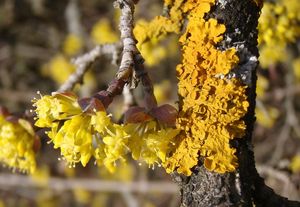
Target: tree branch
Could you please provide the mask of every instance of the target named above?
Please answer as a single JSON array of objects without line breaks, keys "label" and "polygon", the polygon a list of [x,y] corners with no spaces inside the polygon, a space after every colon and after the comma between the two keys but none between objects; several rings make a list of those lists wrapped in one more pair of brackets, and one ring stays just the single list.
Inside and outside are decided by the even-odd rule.
[{"label": "tree branch", "polygon": [[[109,44],[105,45],[101,45],[97,46],[93,49],[87,53],[77,58],[72,61],[75,66],[76,66],[76,70],[68,79],[58,90],[58,92],[60,92],[72,90],[77,83],[82,83],[84,74],[88,71],[89,67],[95,62],[98,57],[105,55],[112,55],[114,60],[116,57],[115,53],[116,54],[120,47],[120,44]],[[115,60],[112,61],[115,62]]]},{"label": "tree branch", "polygon": [[121,13],[119,29],[121,33],[121,37],[123,45],[123,52],[119,69],[117,73],[117,78],[126,80],[131,79],[134,65],[134,54],[138,53],[138,51],[136,47],[136,43],[135,39],[133,35],[133,25],[134,5],[134,1],[130,0],[118,0],[114,2],[114,6],[115,8],[119,8],[121,9]]}]

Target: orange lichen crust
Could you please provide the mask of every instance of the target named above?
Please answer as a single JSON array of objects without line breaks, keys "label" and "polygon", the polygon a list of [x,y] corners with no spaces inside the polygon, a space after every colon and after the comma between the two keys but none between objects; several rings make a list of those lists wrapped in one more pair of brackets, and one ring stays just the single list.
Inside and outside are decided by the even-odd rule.
[{"label": "orange lichen crust", "polygon": [[249,103],[247,102],[246,87],[236,78],[226,78],[226,75],[236,66],[239,61],[235,48],[231,48],[224,51],[217,49],[216,46],[223,39],[222,35],[226,29],[225,25],[218,23],[216,19],[204,19],[205,13],[209,12],[211,7],[215,2],[215,0],[187,0],[183,6],[183,11],[187,14],[188,24],[185,32],[180,39],[182,46],[183,60],[181,64],[177,66],[177,76],[179,80],[178,87],[178,93],[182,97],[181,104],[182,108],[177,120],[177,128],[181,129],[181,134],[177,137],[178,141],[173,153],[168,159],[164,166],[168,172],[176,171],[187,175],[191,175],[191,168],[195,166],[198,162],[199,155],[204,158],[204,166],[209,170],[221,173],[230,172],[235,170],[237,166],[237,158],[235,154],[236,150],[230,147],[229,141],[234,138],[239,138],[243,136],[245,131],[246,125],[242,119],[246,114]]}]

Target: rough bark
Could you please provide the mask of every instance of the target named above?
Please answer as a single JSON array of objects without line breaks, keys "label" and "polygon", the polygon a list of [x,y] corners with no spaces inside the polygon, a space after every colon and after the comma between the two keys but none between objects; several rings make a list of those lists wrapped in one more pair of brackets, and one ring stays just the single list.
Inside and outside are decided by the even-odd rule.
[{"label": "rough bark", "polygon": [[226,31],[224,41],[219,45],[219,49],[224,49],[236,46],[240,60],[238,67],[234,69],[230,75],[240,78],[241,81],[248,86],[247,93],[248,100],[250,104],[247,115],[243,118],[247,125],[246,134],[242,139],[236,139],[232,141],[231,146],[237,148],[237,156],[239,160],[239,167],[235,173],[218,174],[205,169],[200,158],[198,165],[193,170],[193,174],[188,177],[181,175],[173,174],[173,178],[179,185],[181,189],[182,202],[181,207],[192,207],[201,206],[205,207],[216,206],[241,206],[245,207],[258,206],[282,207],[287,206],[300,206],[298,202],[288,201],[286,198],[276,195],[273,190],[266,186],[263,179],[259,176],[256,170],[255,165],[253,149],[251,142],[251,138],[255,119],[254,108],[255,110],[256,68],[258,63],[257,34],[257,25],[260,9],[256,4],[254,0],[218,0],[212,10],[207,14],[207,18],[214,18],[226,25]]}]

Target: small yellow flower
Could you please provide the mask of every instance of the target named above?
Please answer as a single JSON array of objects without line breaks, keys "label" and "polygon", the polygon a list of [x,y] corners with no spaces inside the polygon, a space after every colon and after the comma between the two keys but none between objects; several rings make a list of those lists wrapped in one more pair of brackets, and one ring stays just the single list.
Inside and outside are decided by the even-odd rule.
[{"label": "small yellow flower", "polygon": [[108,20],[106,19],[101,19],[94,25],[91,32],[91,36],[93,40],[96,44],[113,43],[118,41],[118,36],[114,30],[112,28]]},{"label": "small yellow flower", "polygon": [[51,77],[54,81],[58,83],[59,85],[64,83],[68,78],[75,70],[75,67],[64,54],[58,54],[51,58],[49,62],[43,66],[42,71],[43,75]]},{"label": "small yellow flower", "polygon": [[172,91],[172,87],[171,82],[167,80],[163,80],[161,83],[157,84],[154,85],[154,94],[157,100],[158,104],[159,104],[163,103],[167,101],[169,97],[168,97],[171,91]]},{"label": "small yellow flower", "polygon": [[92,115],[91,120],[91,125],[93,125],[95,130],[100,133],[104,133],[106,130],[106,128],[111,122],[110,118],[107,116],[106,112],[102,111],[98,111],[94,113],[96,114],[94,115]]},{"label": "small yellow flower", "polygon": [[66,55],[72,56],[77,54],[81,49],[83,45],[83,41],[82,40],[78,35],[72,34],[68,34],[63,44],[63,50]]},{"label": "small yellow flower", "polygon": [[126,124],[125,129],[130,136],[128,142],[128,147],[132,153],[132,157],[136,160],[140,159],[144,161],[150,165],[154,165],[155,163],[159,164],[165,162],[167,156],[170,151],[173,140],[179,132],[179,130],[171,128],[164,128],[160,126],[156,121],[146,121],[148,122],[132,124],[134,123]]},{"label": "small yellow flower", "polygon": [[293,173],[299,173],[300,171],[300,155],[297,155],[293,157],[290,164],[290,168]]},{"label": "small yellow flower", "polygon": [[300,80],[300,57],[299,57],[295,59],[294,59],[292,64],[294,73],[298,81]]},{"label": "small yellow flower", "polygon": [[53,122],[57,120],[63,120],[75,115],[81,113],[81,109],[78,103],[77,102],[77,97],[75,94],[71,93],[55,93],[55,94],[51,96],[47,95],[45,96],[41,96],[41,99],[35,100],[33,100],[34,104],[32,105],[36,108],[35,110],[37,114],[37,120],[35,124],[36,126],[41,127],[51,127]]},{"label": "small yellow flower", "polygon": [[147,147],[152,150],[161,161],[161,162],[165,162],[167,156],[170,150],[170,145],[174,144],[173,140],[175,136],[179,133],[179,129],[167,128],[165,129],[160,129],[159,131],[149,134],[147,140],[146,139],[147,145]]},{"label": "small yellow flower", "polygon": [[93,140],[93,136],[99,137],[107,134],[106,130],[108,125],[110,125],[110,118],[107,116],[105,111],[96,111],[96,109],[83,111],[79,105],[76,94],[67,92],[65,93],[55,93],[51,96],[42,96],[41,99],[35,101],[34,106],[36,107],[37,119],[35,125],[42,127],[49,127],[50,131],[47,132],[48,136],[54,144],[54,148],[59,148],[61,152],[62,158],[66,160],[70,167],[71,167],[80,162],[84,167],[88,163],[92,155],[96,155],[100,158],[99,149],[95,154],[95,150],[92,144]]},{"label": "small yellow flower", "polygon": [[[4,120],[6,119],[0,114],[0,162],[9,167],[20,170],[22,172],[27,172],[32,173],[35,171],[36,165],[34,147],[35,139],[36,139],[30,124],[25,120],[21,119],[21,124],[18,122],[15,123]],[[26,124],[26,128],[22,127]]]},{"label": "small yellow flower", "polygon": [[125,161],[124,157],[128,150],[127,146],[128,142],[129,135],[125,132],[124,127],[121,125],[114,124],[109,127],[107,127],[107,133],[103,138],[104,147],[105,157],[103,161],[103,162],[105,166],[110,172],[114,172],[116,167],[116,161],[120,159],[123,161]]},{"label": "small yellow flower", "polygon": [[260,125],[266,128],[271,128],[275,123],[280,113],[279,112],[275,107],[269,107],[265,108],[263,107],[259,107],[259,105],[258,105],[255,110],[257,121]]},{"label": "small yellow flower", "polygon": [[265,95],[265,91],[267,90],[269,86],[269,82],[268,79],[261,75],[258,75],[257,83],[256,94],[257,92],[257,97],[261,99],[263,99],[264,95]]},{"label": "small yellow flower", "polygon": [[54,148],[60,148],[62,157],[68,162],[69,166],[73,166],[79,162],[85,167],[88,162],[93,154],[92,141],[92,133],[90,123],[90,117],[86,115],[76,115],[69,120],[65,121],[62,127],[58,131],[55,136],[49,136],[52,140],[54,144]]}]

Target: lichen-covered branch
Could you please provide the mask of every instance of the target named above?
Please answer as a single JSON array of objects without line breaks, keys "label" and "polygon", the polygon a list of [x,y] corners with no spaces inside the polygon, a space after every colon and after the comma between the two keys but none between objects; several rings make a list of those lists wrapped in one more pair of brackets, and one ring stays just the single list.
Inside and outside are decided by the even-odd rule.
[{"label": "lichen-covered branch", "polygon": [[141,81],[144,89],[144,94],[145,98],[146,108],[149,110],[158,105],[157,104],[153,91],[153,86],[148,74],[143,65],[144,61],[143,57],[141,55],[136,46],[136,40],[133,33],[133,24],[134,4],[138,1],[128,0],[116,0],[114,6],[121,9],[122,15],[121,13],[120,24],[121,37],[123,44],[123,53],[119,70],[117,73],[117,78],[119,79],[128,80],[132,81],[130,83],[135,87],[137,81]]},{"label": "lichen-covered branch", "polygon": [[118,79],[129,79],[131,78],[134,65],[134,54],[137,53],[137,49],[135,45],[136,43],[133,34],[133,25],[134,5],[134,1],[130,0],[118,0],[114,2],[114,6],[121,9],[121,13],[120,22],[119,28],[121,33],[121,37],[123,45],[123,51],[120,66],[118,71],[117,74]]}]

